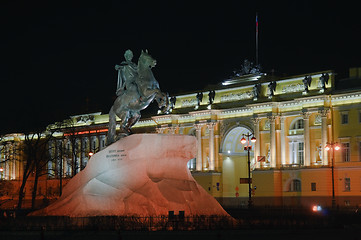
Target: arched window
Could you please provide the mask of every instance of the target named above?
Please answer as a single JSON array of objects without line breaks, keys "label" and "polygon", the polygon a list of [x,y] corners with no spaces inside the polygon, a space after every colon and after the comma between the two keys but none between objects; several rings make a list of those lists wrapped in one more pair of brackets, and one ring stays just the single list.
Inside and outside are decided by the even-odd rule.
[{"label": "arched window", "polygon": [[[241,126],[237,126],[228,132],[226,136],[224,138],[222,145],[222,151],[223,153],[232,154],[246,154],[247,152],[244,148],[240,141],[243,136],[243,134],[247,134],[251,132],[253,132],[252,131],[245,127]],[[253,150],[255,144],[251,141],[252,148]],[[250,153],[253,154],[253,151]]]},{"label": "arched window", "polygon": [[297,130],[302,129],[304,128],[303,119],[298,119],[297,121],[293,123],[290,129],[293,130]]}]

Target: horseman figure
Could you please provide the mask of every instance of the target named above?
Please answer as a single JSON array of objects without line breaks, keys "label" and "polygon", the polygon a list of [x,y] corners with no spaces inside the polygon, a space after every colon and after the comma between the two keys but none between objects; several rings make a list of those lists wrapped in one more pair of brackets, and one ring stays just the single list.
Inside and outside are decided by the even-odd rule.
[{"label": "horseman figure", "polygon": [[124,55],[125,59],[120,65],[116,65],[115,68],[118,72],[118,77],[116,95],[119,96],[126,90],[134,91],[138,91],[138,87],[135,82],[136,77],[138,74],[138,69],[136,64],[132,62],[133,54],[132,50],[127,49]]},{"label": "horseman figure", "polygon": [[138,61],[138,65],[132,62],[133,54],[131,50],[127,50],[124,55],[126,61],[123,61],[120,65],[116,65],[115,68],[118,72],[118,80],[116,93],[117,97],[109,113],[109,127],[107,139],[107,146],[114,142],[119,138],[116,134],[116,115],[120,118],[121,135],[125,136],[131,134],[131,128],[141,117],[140,111],[146,108],[153,100],[157,100],[159,108],[166,114],[169,110],[168,95],[160,91],[159,85],[150,69],[156,65],[156,61],[146,52],[142,51]]}]

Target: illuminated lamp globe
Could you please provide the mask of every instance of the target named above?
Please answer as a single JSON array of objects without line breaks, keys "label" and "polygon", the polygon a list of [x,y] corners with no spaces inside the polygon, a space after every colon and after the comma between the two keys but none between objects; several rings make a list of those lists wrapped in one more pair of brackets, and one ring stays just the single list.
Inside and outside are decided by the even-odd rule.
[{"label": "illuminated lamp globe", "polygon": [[328,144],[325,146],[325,150],[328,151],[330,150],[330,145]]},{"label": "illuminated lamp globe", "polygon": [[340,146],[336,143],[335,147],[333,148],[337,151],[340,150]]},{"label": "illuminated lamp globe", "polygon": [[251,142],[255,143],[256,142],[256,138],[254,136],[251,138]]},{"label": "illuminated lamp globe", "polygon": [[244,137],[241,139],[241,143],[244,144],[246,143],[246,139]]}]

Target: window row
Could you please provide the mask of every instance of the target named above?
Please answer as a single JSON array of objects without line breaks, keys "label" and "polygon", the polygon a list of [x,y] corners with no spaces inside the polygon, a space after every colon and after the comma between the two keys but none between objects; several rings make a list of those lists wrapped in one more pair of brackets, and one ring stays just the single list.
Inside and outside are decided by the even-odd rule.
[{"label": "window row", "polygon": [[[291,192],[301,192],[302,190],[301,184],[301,180],[297,179],[293,179],[289,185],[288,187],[288,191]],[[346,176],[343,180],[343,191],[346,192],[350,192],[351,190],[351,178],[347,177]],[[315,182],[311,182],[310,189],[312,192],[317,191],[317,183]],[[360,184],[361,182],[361,177],[360,179]],[[361,192],[361,189],[360,190]]]}]

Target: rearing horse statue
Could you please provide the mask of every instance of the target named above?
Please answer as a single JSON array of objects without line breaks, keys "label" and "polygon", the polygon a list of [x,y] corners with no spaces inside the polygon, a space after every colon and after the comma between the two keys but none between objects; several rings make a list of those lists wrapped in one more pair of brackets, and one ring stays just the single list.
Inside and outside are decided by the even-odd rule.
[{"label": "rearing horse statue", "polygon": [[153,100],[156,100],[160,109],[162,109],[162,112],[167,112],[169,109],[168,95],[160,91],[159,84],[150,69],[156,65],[156,60],[151,57],[147,52],[142,51],[138,61],[138,70],[135,77],[135,82],[138,88],[131,88],[124,91],[118,96],[110,110],[109,115],[109,128],[107,138],[107,146],[119,139],[116,134],[116,116],[120,117],[120,124],[121,132],[126,135],[130,135],[132,126],[137,123],[141,116],[140,111],[148,107]]}]

